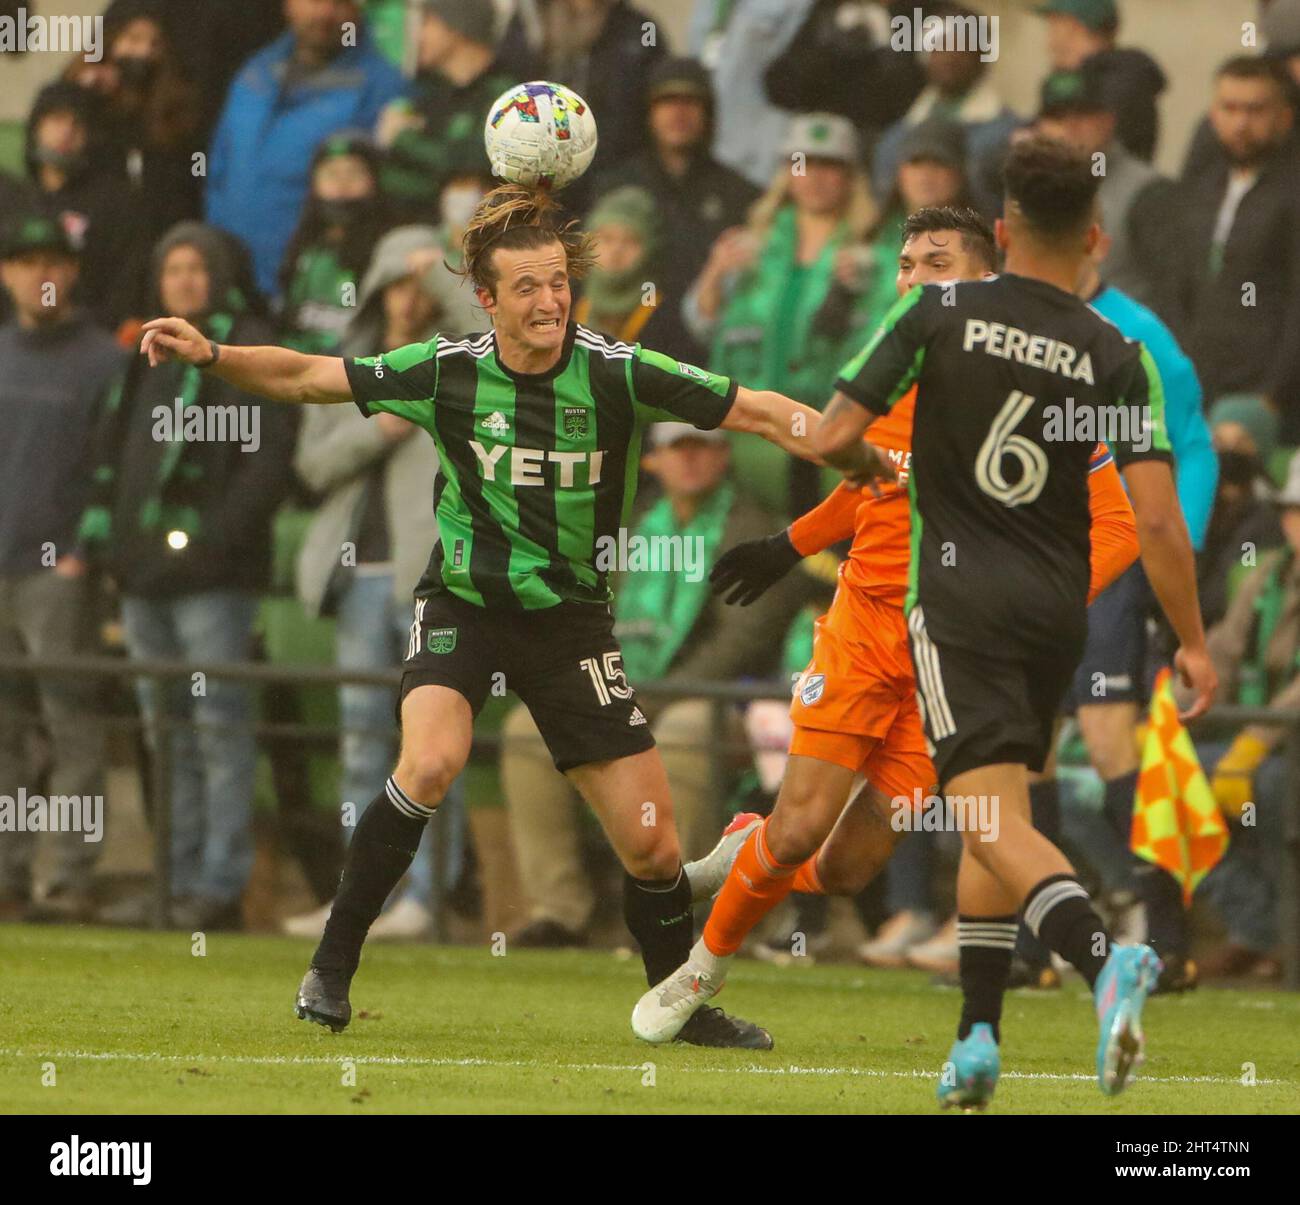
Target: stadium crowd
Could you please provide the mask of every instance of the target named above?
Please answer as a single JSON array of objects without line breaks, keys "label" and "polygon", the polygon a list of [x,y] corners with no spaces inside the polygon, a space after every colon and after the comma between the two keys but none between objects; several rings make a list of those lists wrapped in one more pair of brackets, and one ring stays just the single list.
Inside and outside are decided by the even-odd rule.
[{"label": "stadium crowd", "polygon": [[[282,343],[318,354],[365,355],[487,326],[459,267],[461,233],[492,182],[481,133],[491,101],[520,79],[564,82],[590,101],[601,131],[595,166],[562,199],[599,238],[600,260],[574,305],[577,322],[821,408],[840,369],[893,304],[902,221],[920,206],[962,205],[998,217],[1000,160],[1011,141],[1036,128],[1105,158],[1101,207],[1107,254],[1081,292],[1116,323],[1138,322],[1183,419],[1175,441],[1180,495],[1199,558],[1203,612],[1228,702],[1289,708],[1300,696],[1300,143],[1300,0],[1261,4],[1262,47],[1224,54],[1178,179],[1156,170],[1162,66],[1123,40],[1122,1],[1048,0],[1039,9],[1048,37],[1037,112],[1018,114],[1000,97],[977,48],[901,53],[889,47],[889,20],[913,0],[695,0],[687,45],[645,38],[646,15],[626,0],[224,0],[113,0],[106,10],[103,62],[75,61],[32,99],[21,174],[0,176],[0,493],[0,652],[42,659],[111,650],[135,661],[332,663],[347,671],[393,670],[404,654],[411,592],[438,533],[430,504],[436,449],[403,419],[323,406],[299,417],[177,363],[150,370],[135,352],[142,322],[160,313],[185,317],[224,344]],[[382,686],[263,690],[225,679],[139,681],[134,701],[95,678],[5,673],[0,691],[0,794],[104,796],[110,760],[127,760],[148,792],[161,712],[167,716],[173,921],[183,927],[242,927],[259,847],[256,801],[270,799],[279,845],[298,854],[323,909],[281,919],[291,934],[319,935],[353,810],[377,793],[394,759],[393,692]],[[628,677],[668,688],[644,704],[668,765],[685,856],[700,857],[738,806],[764,811],[780,778],[790,721],[780,701],[713,707],[680,688],[703,682],[787,684],[809,660],[813,623],[835,588],[835,552],[810,558],[751,608],[728,607],[709,591],[708,567],[734,544],[773,533],[817,503],[837,479],[767,444],[665,423],[653,431],[633,535],[686,537],[704,551],[699,573],[626,572],[617,577],[615,609]],[[504,697],[488,704],[499,744],[481,751],[374,936],[423,936],[441,900],[509,927],[518,944],[561,947],[591,940],[607,893],[579,799],[553,767],[527,711]],[[1107,699],[1085,699],[1035,804],[1105,888],[1113,914],[1146,927],[1194,983],[1187,919],[1170,876],[1136,863],[1105,817],[1131,808],[1138,767],[1137,729],[1155,670],[1169,654],[1140,581],[1130,581],[1116,624],[1136,632]],[[1200,892],[1226,930],[1200,973],[1275,977],[1282,820],[1289,790],[1278,729],[1260,726],[1200,746],[1217,801],[1234,823],[1230,851]],[[871,937],[857,953],[872,965],[956,969],[950,834],[915,833],[856,904]],[[36,883],[37,833],[0,832],[0,918],[148,923],[153,897],[104,892],[93,843],[58,834]],[[830,941],[825,897],[802,897],[756,952],[776,958],[802,933],[813,953]],[[255,735],[255,722],[337,724],[336,751]],[[137,707],[147,739],[126,750],[108,719]],[[1022,943],[1021,982],[1051,982],[1046,954]],[[926,0],[926,15],[966,17],[972,9]],[[227,406],[239,423],[218,433],[201,425]]]}]

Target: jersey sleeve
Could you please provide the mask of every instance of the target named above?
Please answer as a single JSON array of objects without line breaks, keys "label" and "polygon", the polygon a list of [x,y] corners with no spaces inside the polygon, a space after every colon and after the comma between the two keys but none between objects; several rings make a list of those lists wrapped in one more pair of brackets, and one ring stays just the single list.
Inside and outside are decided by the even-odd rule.
[{"label": "jersey sleeve", "polygon": [[1113,404],[1128,410],[1127,421],[1115,424],[1115,429],[1125,437],[1108,440],[1116,462],[1121,470],[1131,463],[1143,460],[1162,460],[1169,463],[1173,461],[1166,420],[1164,387],[1159,371],[1151,354],[1144,345],[1136,343],[1135,352],[1114,377]]},{"label": "jersey sleeve", "polygon": [[794,521],[789,528],[789,537],[797,553],[806,557],[822,551],[855,535],[857,510],[862,500],[861,492],[841,483],[819,504]]},{"label": "jersey sleeve", "polygon": [[652,421],[683,421],[703,430],[713,430],[722,423],[735,400],[739,384],[728,378],[676,360],[637,344],[628,368],[631,391],[638,409]]},{"label": "jersey sleeve", "polygon": [[1090,519],[1090,581],[1088,599],[1089,604],[1133,564],[1140,552],[1135,516],[1112,456],[1104,444],[1097,447],[1090,464],[1088,480]]},{"label": "jersey sleeve", "polygon": [[896,302],[865,346],[843,367],[836,381],[836,389],[877,415],[887,413],[908,391],[919,376],[924,359],[926,343],[933,325],[936,290],[919,285]]},{"label": "jersey sleeve", "polygon": [[345,368],[356,404],[366,418],[382,410],[420,424],[429,417],[436,396],[438,381],[438,336],[427,342],[408,345],[377,356],[345,359]]}]

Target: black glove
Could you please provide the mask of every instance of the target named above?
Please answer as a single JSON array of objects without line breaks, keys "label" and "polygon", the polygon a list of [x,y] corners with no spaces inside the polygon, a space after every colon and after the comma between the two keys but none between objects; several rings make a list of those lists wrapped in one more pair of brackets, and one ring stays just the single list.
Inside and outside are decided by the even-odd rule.
[{"label": "black glove", "polygon": [[754,602],[804,558],[793,547],[786,529],[777,534],[741,543],[724,553],[713,566],[710,576],[714,594],[725,595],[725,603],[746,606]]}]

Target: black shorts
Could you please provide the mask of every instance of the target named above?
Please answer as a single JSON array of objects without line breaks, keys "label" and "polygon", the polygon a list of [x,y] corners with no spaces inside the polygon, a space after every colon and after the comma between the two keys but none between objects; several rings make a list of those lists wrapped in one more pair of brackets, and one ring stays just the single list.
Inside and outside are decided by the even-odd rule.
[{"label": "black shorts", "polygon": [[918,696],[940,788],[957,775],[987,765],[1004,763],[1023,764],[1036,773],[1042,770],[1051,751],[1055,724],[1063,699],[1071,683],[1081,650],[1077,643],[1067,641],[1068,647],[1038,652],[1008,650],[994,655],[931,640],[920,607],[913,607],[908,622]]},{"label": "black shorts", "polygon": [[417,598],[403,668],[401,699],[421,685],[442,685],[464,695],[476,717],[489,695],[513,691],[528,708],[558,769],[562,772],[583,764],[622,758],[653,748],[654,738],[621,667],[621,652],[613,634],[613,617],[608,605],[569,602],[534,612],[488,610],[445,592]]},{"label": "black shorts", "polygon": [[1080,706],[1091,704],[1145,702],[1148,659],[1148,626],[1152,597],[1141,562],[1133,565],[1096,598],[1089,608],[1087,640],[1068,696],[1067,711],[1072,712]]}]

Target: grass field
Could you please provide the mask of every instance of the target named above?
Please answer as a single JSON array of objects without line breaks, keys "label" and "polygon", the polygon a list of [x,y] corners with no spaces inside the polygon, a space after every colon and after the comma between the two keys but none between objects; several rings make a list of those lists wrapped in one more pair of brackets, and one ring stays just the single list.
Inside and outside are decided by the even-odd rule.
[{"label": "grass field", "polygon": [[[948,1051],[960,1001],[956,992],[932,987],[926,975],[835,966],[776,968],[748,962],[736,965],[722,1003],[769,1027],[777,1050],[764,1054],[646,1046],[632,1036],[627,1019],[642,985],[638,963],[606,953],[518,952],[495,958],[487,948],[377,947],[369,950],[353,991],[354,1023],[340,1036],[294,1019],[290,1003],[311,947],[289,939],[211,935],[203,957],[193,955],[188,935],[0,925],[0,1111],[21,1113],[390,1112],[932,1112],[935,1076]],[[1119,1099],[1101,1097],[1091,1073],[1095,1026],[1082,984],[1076,979],[1060,993],[1010,995],[1004,1019],[1004,1072],[992,1112],[1292,1114],[1300,1110],[1300,995],[1207,990],[1147,1005],[1148,1060],[1142,1080]],[[1243,1064],[1254,1064],[1255,1086],[1243,1086]]]}]

